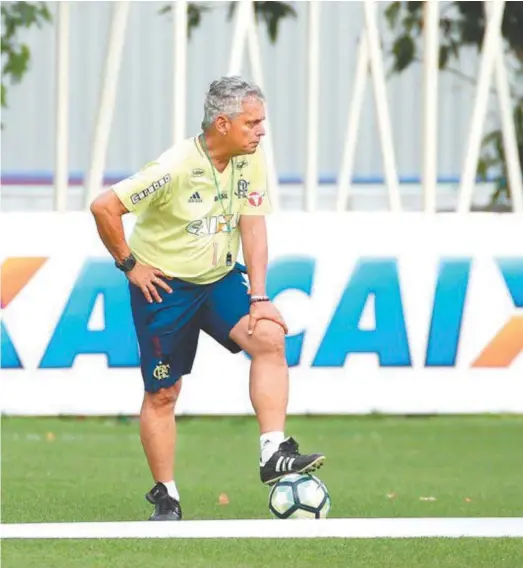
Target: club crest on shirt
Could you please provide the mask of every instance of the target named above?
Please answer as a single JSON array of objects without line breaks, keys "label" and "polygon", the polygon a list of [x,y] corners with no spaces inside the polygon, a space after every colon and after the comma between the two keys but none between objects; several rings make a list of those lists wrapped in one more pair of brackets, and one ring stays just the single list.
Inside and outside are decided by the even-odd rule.
[{"label": "club crest on shirt", "polygon": [[249,183],[251,182],[249,182],[242,178],[242,179],[238,180],[237,185],[237,191],[235,192],[235,196],[241,199],[243,199],[247,198]]}]

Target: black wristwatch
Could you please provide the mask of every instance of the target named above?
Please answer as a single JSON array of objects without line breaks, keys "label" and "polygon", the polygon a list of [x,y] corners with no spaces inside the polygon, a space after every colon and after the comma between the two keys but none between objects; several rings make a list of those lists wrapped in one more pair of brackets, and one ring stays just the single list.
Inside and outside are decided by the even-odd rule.
[{"label": "black wristwatch", "polygon": [[125,273],[127,273],[132,270],[135,266],[136,264],[136,260],[132,253],[127,257],[126,258],[125,257],[121,263],[115,261],[115,266],[120,270]]}]

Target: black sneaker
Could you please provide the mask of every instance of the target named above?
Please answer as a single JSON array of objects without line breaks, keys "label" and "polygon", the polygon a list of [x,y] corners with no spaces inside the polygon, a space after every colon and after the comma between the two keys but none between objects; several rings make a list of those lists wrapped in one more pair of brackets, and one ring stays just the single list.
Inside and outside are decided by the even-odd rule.
[{"label": "black sneaker", "polygon": [[163,483],[158,482],[145,497],[151,504],[155,505],[155,512],[150,516],[149,520],[154,521],[177,521],[182,519],[182,513],[179,501],[178,501],[170,496],[167,489]]},{"label": "black sneaker", "polygon": [[264,484],[271,485],[286,475],[292,473],[303,473],[315,471],[321,467],[325,459],[324,454],[318,454],[300,455],[297,442],[291,437],[280,444],[279,448],[263,466],[260,465],[260,476],[261,480]]}]

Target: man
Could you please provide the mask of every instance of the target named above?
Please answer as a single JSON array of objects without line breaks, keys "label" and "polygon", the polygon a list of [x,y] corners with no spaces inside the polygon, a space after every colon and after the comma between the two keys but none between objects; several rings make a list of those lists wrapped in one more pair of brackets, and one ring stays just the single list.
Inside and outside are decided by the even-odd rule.
[{"label": "man", "polygon": [[[287,473],[313,471],[322,465],[325,458],[322,454],[300,455],[294,439],[284,437],[289,382],[284,347],[286,324],[267,296],[265,286],[268,258],[265,216],[271,209],[266,182],[265,164],[259,143],[264,133],[264,97],[257,86],[238,77],[224,77],[211,84],[205,100],[202,133],[173,147],[133,176],[117,184],[96,199],[91,207],[101,239],[129,281],[132,312],[140,349],[141,367],[145,390],[140,416],[140,437],[155,484],[145,498],[156,507],[150,520],[179,520],[182,516],[173,470],[176,435],[174,408],[181,389],[182,376],[191,372],[201,329],[234,354],[243,350],[251,356],[250,396],[260,428],[260,476],[263,483],[272,484]],[[136,213],[137,219],[130,241],[126,243],[121,217],[128,212]],[[236,260],[241,240],[249,281],[250,291]]]}]

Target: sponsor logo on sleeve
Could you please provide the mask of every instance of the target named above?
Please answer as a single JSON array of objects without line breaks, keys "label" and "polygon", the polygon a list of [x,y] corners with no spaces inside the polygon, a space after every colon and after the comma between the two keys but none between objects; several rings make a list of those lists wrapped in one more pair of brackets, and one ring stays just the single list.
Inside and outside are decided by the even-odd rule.
[{"label": "sponsor logo on sleeve", "polygon": [[250,192],[247,197],[249,205],[253,207],[258,207],[262,205],[264,198],[266,194],[265,193],[255,192]]},{"label": "sponsor logo on sleeve", "polygon": [[165,185],[171,181],[171,175],[167,174],[159,179],[155,181],[149,186],[141,191],[131,195],[131,203],[135,204],[162,188]]}]

